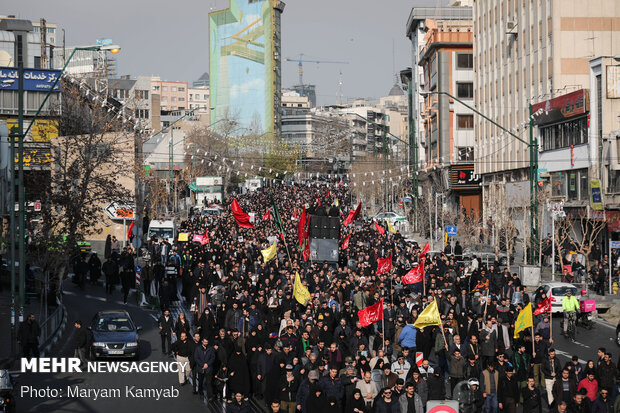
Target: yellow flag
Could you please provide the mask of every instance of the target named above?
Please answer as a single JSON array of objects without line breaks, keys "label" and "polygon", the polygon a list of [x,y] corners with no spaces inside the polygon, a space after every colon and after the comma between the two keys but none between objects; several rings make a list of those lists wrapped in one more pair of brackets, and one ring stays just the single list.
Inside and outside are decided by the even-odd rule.
[{"label": "yellow flag", "polygon": [[274,242],[271,246],[263,250],[261,250],[261,253],[263,257],[265,263],[276,257],[277,253],[277,242]]},{"label": "yellow flag", "polygon": [[306,306],[310,300],[311,296],[308,290],[302,283],[298,272],[296,272],[295,277],[293,294],[295,299],[302,305]]},{"label": "yellow flag", "polygon": [[189,239],[189,233],[179,233],[178,236],[178,241],[181,242],[187,242]]},{"label": "yellow flag", "polygon": [[394,234],[397,233],[397,232],[388,219],[386,219],[387,226],[389,231]]},{"label": "yellow flag", "polygon": [[334,202],[336,207],[339,207],[339,202],[338,198],[335,198],[335,202]]},{"label": "yellow flag", "polygon": [[433,300],[419,315],[417,319],[414,323],[414,327],[421,329],[430,326],[439,325],[443,324],[437,306],[436,300]]},{"label": "yellow flag", "polygon": [[518,333],[523,330],[524,330],[533,326],[532,309],[531,301],[527,306],[520,311],[515,323],[515,327],[514,338],[518,338]]}]

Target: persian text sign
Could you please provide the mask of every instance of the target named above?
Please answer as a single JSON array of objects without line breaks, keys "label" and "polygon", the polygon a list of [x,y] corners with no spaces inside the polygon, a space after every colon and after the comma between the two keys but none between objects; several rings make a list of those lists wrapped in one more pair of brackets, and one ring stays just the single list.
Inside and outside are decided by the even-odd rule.
[{"label": "persian text sign", "polygon": [[[61,71],[59,70],[45,69],[24,69],[23,74],[23,80],[24,90],[29,91],[47,91],[51,89],[52,85],[60,75]],[[18,90],[18,69],[9,67],[0,67],[0,89],[7,90]],[[54,91],[60,91],[60,84],[59,82],[54,86]]]}]

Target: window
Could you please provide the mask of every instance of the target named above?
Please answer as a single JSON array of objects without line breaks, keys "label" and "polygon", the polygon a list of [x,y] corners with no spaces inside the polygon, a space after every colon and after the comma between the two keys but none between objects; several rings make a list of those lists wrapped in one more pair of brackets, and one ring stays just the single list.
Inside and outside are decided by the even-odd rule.
[{"label": "window", "polygon": [[148,119],[149,117],[149,110],[147,109],[137,109],[135,113],[136,118],[144,119]]},{"label": "window", "polygon": [[178,100],[181,101],[185,101],[185,98],[183,97],[179,97]]},{"label": "window", "polygon": [[564,148],[574,145],[580,145],[588,142],[588,138],[587,117],[581,117],[569,121],[547,126],[541,126],[540,129],[543,151]]},{"label": "window", "polygon": [[473,125],[474,119],[473,115],[457,115],[457,121],[458,129],[473,129]]},{"label": "window", "polygon": [[472,82],[468,82],[466,83],[457,83],[457,97],[459,98],[463,98],[472,99],[473,97],[473,84]]},{"label": "window", "polygon": [[172,102],[176,102],[177,100],[177,98],[176,97],[172,97]]},{"label": "window", "polygon": [[153,91],[158,91],[160,90],[160,86],[153,86]]},{"label": "window", "polygon": [[193,94],[189,94],[189,101],[193,101]]},{"label": "window", "polygon": [[179,87],[178,90],[180,92],[184,92],[185,90],[185,88],[183,87]]},{"label": "window", "polygon": [[174,92],[178,91],[177,90],[177,88],[175,87],[171,87],[171,91]]},{"label": "window", "polygon": [[136,98],[141,99],[148,99],[149,97],[149,91],[145,90],[136,90]]},{"label": "window", "polygon": [[161,100],[165,102],[166,100],[167,102],[167,97],[166,96],[162,96],[161,99]]},{"label": "window", "polygon": [[165,86],[163,86],[162,89],[162,91],[165,91],[163,92],[167,91],[167,87]]},{"label": "window", "polygon": [[472,69],[473,67],[473,54],[469,53],[457,53],[457,68],[460,69]]},{"label": "window", "polygon": [[208,99],[208,95],[206,94],[204,95],[203,96],[203,100],[207,100]]},{"label": "window", "polygon": [[49,28],[47,28],[47,32],[51,34],[54,34],[56,29],[51,27]]},{"label": "window", "polygon": [[563,197],[568,201],[587,201],[589,198],[589,186],[588,169],[579,169],[581,170],[563,171],[551,173],[552,196],[557,197]]}]

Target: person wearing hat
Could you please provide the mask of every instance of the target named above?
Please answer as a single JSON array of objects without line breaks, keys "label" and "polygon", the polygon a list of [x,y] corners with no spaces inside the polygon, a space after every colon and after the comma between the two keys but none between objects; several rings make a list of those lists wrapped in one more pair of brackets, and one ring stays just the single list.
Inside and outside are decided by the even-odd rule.
[{"label": "person wearing hat", "polygon": [[396,360],[391,365],[391,371],[399,376],[397,377],[404,381],[407,377],[410,369],[411,369],[411,365],[408,360],[405,359],[403,353],[399,353]]},{"label": "person wearing hat", "polygon": [[308,377],[301,382],[298,388],[296,398],[296,409],[302,413],[311,413],[306,411],[306,402],[312,391],[318,384],[319,374],[318,370],[309,370]]},{"label": "person wearing hat", "polygon": [[299,387],[299,383],[298,379],[294,376],[293,371],[293,367],[290,363],[285,366],[285,376],[282,377],[280,381],[280,395],[279,399],[281,402],[282,411],[290,413],[295,413],[296,407],[297,406],[296,402],[297,392]]}]

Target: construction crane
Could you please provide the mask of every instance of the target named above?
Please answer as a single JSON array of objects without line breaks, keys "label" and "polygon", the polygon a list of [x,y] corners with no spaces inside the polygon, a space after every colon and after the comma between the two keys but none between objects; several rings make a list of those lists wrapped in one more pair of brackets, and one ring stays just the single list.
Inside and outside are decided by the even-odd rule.
[{"label": "construction crane", "polygon": [[344,61],[318,60],[309,60],[303,59],[304,54],[300,53],[297,58],[286,58],[285,60],[288,62],[297,62],[298,64],[299,81],[299,85],[304,85],[303,80],[303,63],[315,63],[319,64],[323,63],[336,64],[347,64],[350,62]]}]

